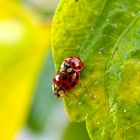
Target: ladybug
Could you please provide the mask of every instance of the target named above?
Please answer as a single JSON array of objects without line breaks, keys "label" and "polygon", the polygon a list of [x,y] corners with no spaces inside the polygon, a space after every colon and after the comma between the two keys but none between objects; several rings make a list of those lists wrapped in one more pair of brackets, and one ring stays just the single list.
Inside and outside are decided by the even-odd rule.
[{"label": "ladybug", "polygon": [[60,71],[59,70],[55,76],[54,76],[52,88],[53,88],[54,94],[58,97],[60,97],[64,95],[67,90],[71,90],[78,82],[79,76],[80,78],[80,73],[75,71],[71,71],[70,73],[65,73],[65,72],[62,68]]},{"label": "ladybug", "polygon": [[65,59],[64,59],[61,65],[61,69],[64,69],[66,73],[71,73],[72,71],[76,71],[77,72],[81,71],[83,67],[83,63],[81,59],[80,58],[76,56],[71,56],[73,57],[69,57]]}]

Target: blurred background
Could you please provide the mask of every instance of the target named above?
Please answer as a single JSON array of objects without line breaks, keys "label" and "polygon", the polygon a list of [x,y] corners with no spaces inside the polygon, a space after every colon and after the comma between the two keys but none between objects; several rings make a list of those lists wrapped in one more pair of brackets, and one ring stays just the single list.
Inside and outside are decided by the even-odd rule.
[{"label": "blurred background", "polygon": [[50,34],[51,28],[52,19],[57,6],[60,0],[6,0],[8,1],[1,0],[0,5],[0,140],[89,140],[84,123],[73,123],[69,122],[65,112],[62,100],[58,99],[54,96],[51,88],[51,84],[55,71],[51,50]]}]

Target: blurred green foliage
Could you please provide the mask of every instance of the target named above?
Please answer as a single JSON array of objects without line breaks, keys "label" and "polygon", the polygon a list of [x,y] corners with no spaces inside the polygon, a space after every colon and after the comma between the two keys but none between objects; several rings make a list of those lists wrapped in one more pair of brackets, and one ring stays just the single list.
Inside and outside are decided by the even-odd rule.
[{"label": "blurred green foliage", "polygon": [[33,131],[38,132],[43,132],[43,131],[47,125],[47,121],[50,114],[49,114],[51,109],[55,102],[56,101],[52,90],[52,80],[55,73],[54,64],[51,52],[50,50],[49,53],[47,57],[45,59],[43,67],[37,83],[37,86],[34,95],[32,105],[31,107],[29,116],[27,124]]}]

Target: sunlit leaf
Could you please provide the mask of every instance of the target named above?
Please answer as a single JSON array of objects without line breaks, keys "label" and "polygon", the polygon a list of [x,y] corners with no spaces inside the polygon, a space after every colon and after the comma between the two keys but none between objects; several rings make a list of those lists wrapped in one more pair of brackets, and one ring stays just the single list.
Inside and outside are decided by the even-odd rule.
[{"label": "sunlit leaf", "polygon": [[[53,49],[53,54],[57,70],[59,70],[62,60],[68,56],[78,56],[83,60],[85,67],[81,73],[81,77],[79,81],[80,84],[75,87],[71,92],[67,93],[69,96],[64,99],[65,104],[68,116],[69,116],[70,120],[79,122],[82,121],[86,121],[87,129],[91,139],[109,139],[107,140],[113,139],[117,140],[126,139],[130,140],[134,139],[138,140],[140,137],[140,116],[139,118],[140,110],[140,0],[132,0],[124,1],[118,0],[114,1],[100,0],[62,0],[57,10],[54,18],[52,35]],[[74,98],[72,94],[76,95],[78,99]]]}]

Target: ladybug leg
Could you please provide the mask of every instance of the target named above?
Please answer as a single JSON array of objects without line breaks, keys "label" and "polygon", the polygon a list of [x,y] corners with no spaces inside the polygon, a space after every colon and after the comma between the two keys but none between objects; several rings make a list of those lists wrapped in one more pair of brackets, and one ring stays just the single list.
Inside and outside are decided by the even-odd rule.
[{"label": "ladybug leg", "polygon": [[69,96],[66,91],[65,97],[69,97]]},{"label": "ladybug leg", "polygon": [[79,82],[78,83],[81,87],[81,82]]},{"label": "ladybug leg", "polygon": [[71,94],[67,95],[69,94],[65,94],[65,96],[66,98],[71,96],[72,97],[77,100],[78,100],[78,98],[76,94],[72,93]]},{"label": "ladybug leg", "polygon": [[72,93],[71,96],[73,96],[74,99],[78,100],[78,96],[76,94]]},{"label": "ladybug leg", "polygon": [[78,99],[78,98],[76,94],[72,94],[77,101]]}]

